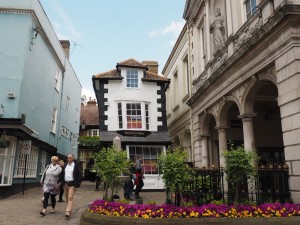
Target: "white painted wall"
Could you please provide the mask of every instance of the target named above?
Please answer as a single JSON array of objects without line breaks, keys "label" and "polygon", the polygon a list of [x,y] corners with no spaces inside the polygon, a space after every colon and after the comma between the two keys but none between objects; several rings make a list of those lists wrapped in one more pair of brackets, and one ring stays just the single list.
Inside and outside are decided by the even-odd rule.
[{"label": "white painted wall", "polygon": [[[109,118],[104,122],[108,127],[108,131],[114,131],[119,130],[118,115],[118,102],[122,101],[135,102],[140,102],[149,103],[149,114],[150,118],[149,127],[149,131],[157,131],[157,126],[162,125],[162,121],[157,121],[157,118],[162,116],[162,112],[157,112],[157,108],[161,106],[160,102],[158,105],[157,100],[161,96],[156,93],[160,88],[156,82],[144,82],[141,80],[143,76],[143,70],[138,70],[139,82],[139,88],[126,88],[126,68],[121,68],[121,75],[125,78],[122,80],[109,80],[108,84],[105,84],[104,88],[108,89],[108,93],[106,93],[104,97],[108,99],[108,109],[105,114]],[[123,111],[123,117],[124,119],[127,112]],[[123,120],[123,124],[124,126],[126,121]]]}]

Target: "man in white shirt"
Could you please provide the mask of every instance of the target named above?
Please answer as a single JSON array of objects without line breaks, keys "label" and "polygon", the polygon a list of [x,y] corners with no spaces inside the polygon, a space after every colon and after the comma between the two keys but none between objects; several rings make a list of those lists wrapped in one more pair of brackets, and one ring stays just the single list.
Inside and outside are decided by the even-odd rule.
[{"label": "man in white shirt", "polygon": [[66,199],[67,206],[66,209],[66,213],[65,215],[68,219],[71,215],[72,211],[73,200],[76,189],[80,187],[81,179],[81,169],[79,164],[74,160],[74,156],[73,154],[69,154],[67,159],[67,163],[63,169],[61,173],[61,175],[59,181],[64,183],[64,188]]}]

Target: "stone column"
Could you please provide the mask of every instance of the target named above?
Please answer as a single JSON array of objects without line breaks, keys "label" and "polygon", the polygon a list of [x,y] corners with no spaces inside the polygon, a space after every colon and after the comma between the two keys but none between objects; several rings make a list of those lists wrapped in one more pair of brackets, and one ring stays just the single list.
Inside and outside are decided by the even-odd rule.
[{"label": "stone column", "polygon": [[228,149],[227,142],[227,128],[229,127],[217,127],[218,131],[219,147],[219,153],[220,167],[224,167],[224,169],[226,165],[226,161],[224,156],[224,152]]},{"label": "stone column", "polygon": [[211,53],[210,55],[211,50],[211,46],[210,39],[211,41],[210,34],[210,17],[209,4],[209,0],[206,0],[205,3],[205,7],[206,23],[206,32],[207,48],[207,61],[208,63],[211,57]]},{"label": "stone column", "polygon": [[202,135],[201,137],[201,141],[202,157],[202,167],[204,167],[208,168],[209,164],[208,159],[208,135]]},{"label": "stone column", "polygon": [[230,0],[226,0],[225,5],[226,3],[226,16],[225,14],[227,28],[228,38],[232,33],[233,35],[233,28],[232,13],[232,7],[231,2]]},{"label": "stone column", "polygon": [[[219,147],[219,155],[220,163],[219,167],[221,168],[221,167],[225,168],[226,166],[226,161],[224,156],[224,152],[228,149],[227,142],[228,142],[227,137],[227,128],[229,127],[217,127],[218,131]],[[224,192],[227,193],[228,191],[228,182],[226,178],[226,172],[224,175]]]},{"label": "stone column", "polygon": [[244,114],[239,116],[240,119],[241,117],[243,124],[243,130],[244,142],[244,146],[245,150],[255,150],[256,148],[254,135],[253,122],[253,117],[257,116],[255,115],[257,114]]}]

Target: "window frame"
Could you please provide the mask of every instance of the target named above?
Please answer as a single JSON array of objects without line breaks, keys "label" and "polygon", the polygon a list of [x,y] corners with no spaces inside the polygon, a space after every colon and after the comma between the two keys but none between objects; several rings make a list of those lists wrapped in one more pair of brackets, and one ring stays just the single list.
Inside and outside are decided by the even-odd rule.
[{"label": "window frame", "polygon": [[51,119],[51,123],[50,130],[53,134],[56,134],[57,120],[57,112],[58,114],[57,109],[54,105],[53,107]]},{"label": "window frame", "polygon": [[130,69],[126,70],[126,88],[138,89],[140,85],[139,84],[139,75],[138,70],[137,70]]},{"label": "window frame", "polygon": [[59,68],[56,68],[54,83],[54,87],[58,93],[59,92],[60,92],[61,77],[61,70],[60,72]]},{"label": "window frame", "polygon": [[248,21],[257,10],[257,4],[256,0],[246,0],[245,3],[246,18]]},{"label": "window frame", "polygon": [[[20,178],[24,177],[25,162],[25,158],[27,155],[26,169],[26,173],[25,177],[28,178],[35,178],[37,177],[37,173],[38,155],[38,148],[34,146],[31,146],[31,149],[30,154],[26,155],[27,154],[22,154],[21,150],[19,152],[17,157],[15,170],[14,177],[15,178]],[[22,143],[20,141],[19,148],[20,150],[21,148],[21,145]]]},{"label": "window frame", "polygon": [[38,174],[43,175],[44,169],[45,171],[46,165],[47,154],[44,150],[43,152],[42,150],[40,160],[40,166],[41,164],[40,169],[40,173]]},{"label": "window frame", "polygon": [[[126,126],[128,130],[142,130],[143,128],[143,122],[142,107],[142,103],[138,102],[132,103],[128,103],[127,101],[126,106]],[[130,108],[127,107],[130,105]],[[131,112],[129,115],[128,112]],[[130,117],[130,121],[129,119]],[[137,114],[134,114],[135,113]]]},{"label": "window frame", "polygon": [[[8,186],[12,185],[12,181],[14,170],[15,153],[16,147],[16,139],[10,139],[10,143],[8,147],[7,148],[3,148],[1,149],[5,152],[1,153],[0,154],[0,158],[4,157],[3,158],[3,162],[4,163],[0,164],[1,170],[0,168],[2,176],[0,178],[0,187],[3,186]],[[3,180],[3,184],[2,182]]]},{"label": "window frame", "polygon": [[[98,129],[91,129],[87,130],[87,136],[92,137],[99,137],[100,135],[100,130]],[[95,132],[98,134],[94,135],[94,133]]]}]

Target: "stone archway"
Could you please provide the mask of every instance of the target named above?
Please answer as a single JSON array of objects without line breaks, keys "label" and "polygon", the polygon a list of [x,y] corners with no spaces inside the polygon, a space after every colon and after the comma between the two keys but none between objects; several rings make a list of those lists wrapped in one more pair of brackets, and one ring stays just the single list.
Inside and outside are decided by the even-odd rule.
[{"label": "stone archway", "polygon": [[253,139],[254,137],[255,148],[257,152],[261,158],[260,163],[263,164],[275,164],[284,162],[284,147],[282,130],[280,109],[277,102],[278,94],[278,89],[273,79],[263,79],[260,76],[260,80],[250,86],[244,97],[244,115],[252,115]]},{"label": "stone archway", "polygon": [[217,127],[219,135],[219,141],[220,161],[220,165],[222,166],[226,166],[226,163],[224,157],[224,151],[229,149],[228,143],[229,141],[231,142],[236,146],[243,144],[243,137],[242,122],[240,118],[239,119],[240,111],[240,105],[237,99],[232,96],[229,96],[221,103],[218,114],[218,127]]},{"label": "stone archway", "polygon": [[173,143],[174,147],[181,147],[181,144],[179,136],[177,135],[175,138]]},{"label": "stone archway", "polygon": [[189,162],[193,162],[193,154],[191,146],[191,135],[190,130],[186,130],[186,131],[184,135],[184,149],[187,153],[187,161]]},{"label": "stone archway", "polygon": [[201,135],[202,156],[202,166],[206,167],[210,167],[214,166],[215,167],[219,167],[219,157],[218,138],[218,134],[216,129],[216,120],[214,115],[210,113],[206,114],[202,124]]}]

